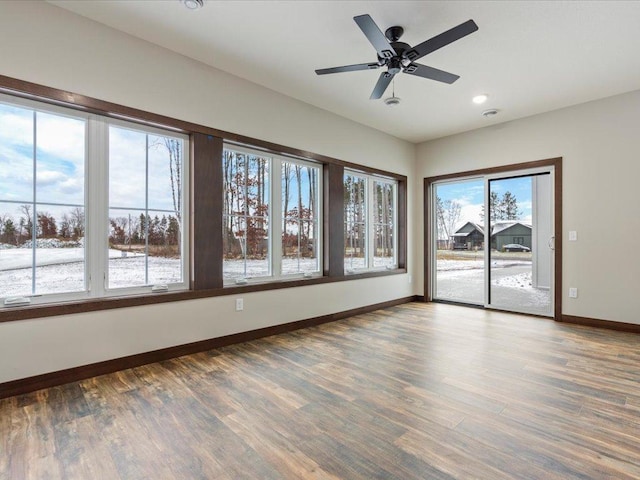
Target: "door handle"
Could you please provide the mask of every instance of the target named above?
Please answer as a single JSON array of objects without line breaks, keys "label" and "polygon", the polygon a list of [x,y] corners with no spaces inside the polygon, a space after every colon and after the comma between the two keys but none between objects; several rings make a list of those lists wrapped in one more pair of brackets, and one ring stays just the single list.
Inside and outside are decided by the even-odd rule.
[{"label": "door handle", "polygon": [[553,236],[551,237],[550,238],[548,242],[548,245],[551,250],[555,250],[555,236]]}]

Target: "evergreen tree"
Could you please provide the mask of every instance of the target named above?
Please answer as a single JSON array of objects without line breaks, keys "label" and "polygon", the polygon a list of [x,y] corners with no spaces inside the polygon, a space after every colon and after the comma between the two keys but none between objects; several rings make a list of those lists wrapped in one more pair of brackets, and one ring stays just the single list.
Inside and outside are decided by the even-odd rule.
[{"label": "evergreen tree", "polygon": [[175,246],[179,245],[180,237],[180,228],[178,220],[173,216],[169,215],[168,219],[168,223],[166,236],[166,240],[169,245]]},{"label": "evergreen tree", "polygon": [[502,200],[502,212],[504,220],[515,220],[519,218],[520,213],[518,208],[516,196],[508,191],[504,193]]},{"label": "evergreen tree", "polygon": [[1,239],[3,243],[12,244],[16,244],[16,228],[14,223],[11,218],[7,218],[4,222]]},{"label": "evergreen tree", "polygon": [[[520,213],[515,195],[508,191],[503,194],[501,199],[496,192],[491,190],[489,197],[490,221],[492,223],[504,220],[515,220],[519,219]],[[485,217],[484,210],[484,204],[481,210],[480,217],[483,222]]]}]

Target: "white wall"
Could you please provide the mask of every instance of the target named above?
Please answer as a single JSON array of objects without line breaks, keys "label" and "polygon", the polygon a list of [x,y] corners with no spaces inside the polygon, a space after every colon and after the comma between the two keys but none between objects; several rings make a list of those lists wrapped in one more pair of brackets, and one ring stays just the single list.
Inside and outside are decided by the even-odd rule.
[{"label": "white wall", "polygon": [[[406,175],[413,173],[415,146],[384,134],[139,40],[45,3],[0,1],[0,74],[224,130]],[[234,297],[224,297],[12,322],[0,323],[0,383],[16,379],[138,353],[327,314],[412,295],[414,286],[408,282],[408,274],[275,291],[243,294],[245,311],[233,312]],[[413,227],[409,225],[408,264],[413,265]],[[412,219],[415,190],[409,185],[409,215]]]},{"label": "white wall", "polygon": [[[630,93],[436,140],[418,145],[416,175],[413,183],[417,197],[422,197],[422,178],[475,169],[559,157],[563,157],[563,314],[640,324],[640,219],[638,193],[638,181],[640,174],[640,90]],[[422,289],[422,252],[416,249],[415,269],[420,275],[418,288]],[[419,198],[415,210],[414,225],[421,225],[423,201]],[[578,299],[568,299],[568,287],[576,287],[580,290]],[[568,242],[568,233],[571,229],[578,232],[578,242]],[[422,226],[416,229],[416,246],[421,244]]]}]

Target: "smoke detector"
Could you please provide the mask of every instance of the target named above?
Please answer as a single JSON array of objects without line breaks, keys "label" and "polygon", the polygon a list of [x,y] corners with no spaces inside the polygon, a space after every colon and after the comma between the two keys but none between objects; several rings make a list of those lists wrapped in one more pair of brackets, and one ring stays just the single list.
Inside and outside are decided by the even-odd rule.
[{"label": "smoke detector", "polygon": [[196,10],[202,8],[204,5],[204,0],[180,0],[181,2],[187,9],[192,10]]},{"label": "smoke detector", "polygon": [[384,103],[389,106],[395,106],[399,104],[401,100],[399,97],[393,96],[385,99],[384,98]]},{"label": "smoke detector", "polygon": [[486,118],[488,118],[497,115],[498,111],[497,109],[487,109],[482,112],[482,115]]}]

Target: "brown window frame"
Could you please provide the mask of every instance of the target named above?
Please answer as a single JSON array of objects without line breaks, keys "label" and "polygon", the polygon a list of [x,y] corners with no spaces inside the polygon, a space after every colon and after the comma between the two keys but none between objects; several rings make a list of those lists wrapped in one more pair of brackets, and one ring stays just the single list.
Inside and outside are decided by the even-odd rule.
[{"label": "brown window frame", "polygon": [[[553,318],[557,321],[562,321],[562,254],[563,248],[562,227],[563,223],[562,210],[562,187],[563,183],[562,164],[562,156],[540,160],[478,169],[423,178],[423,248],[424,302],[432,302],[431,293],[430,272],[435,267],[431,263],[429,254],[433,232],[431,227],[432,215],[430,206],[433,184],[442,180],[457,179],[523,170],[553,166],[555,176],[554,189],[554,229],[555,233],[554,280],[555,285]],[[475,305],[469,308],[477,308]]]},{"label": "brown window frame", "polygon": [[[191,152],[190,244],[190,289],[178,292],[143,294],[46,304],[34,306],[0,307],[0,322],[12,321],[194,299],[312,285],[407,273],[407,176],[365,166],[185,121],[5,76],[0,75],[0,92],[10,95],[129,121],[143,125],[157,126],[189,135]],[[242,144],[276,154],[293,156],[322,164],[323,176],[323,277],[277,281],[237,286],[223,286],[222,261],[222,196],[210,193],[222,191],[222,150],[224,141]],[[398,228],[398,268],[384,271],[374,271],[345,275],[343,257],[344,238],[343,227],[343,177],[345,167],[396,180],[398,184],[397,216]]]}]

